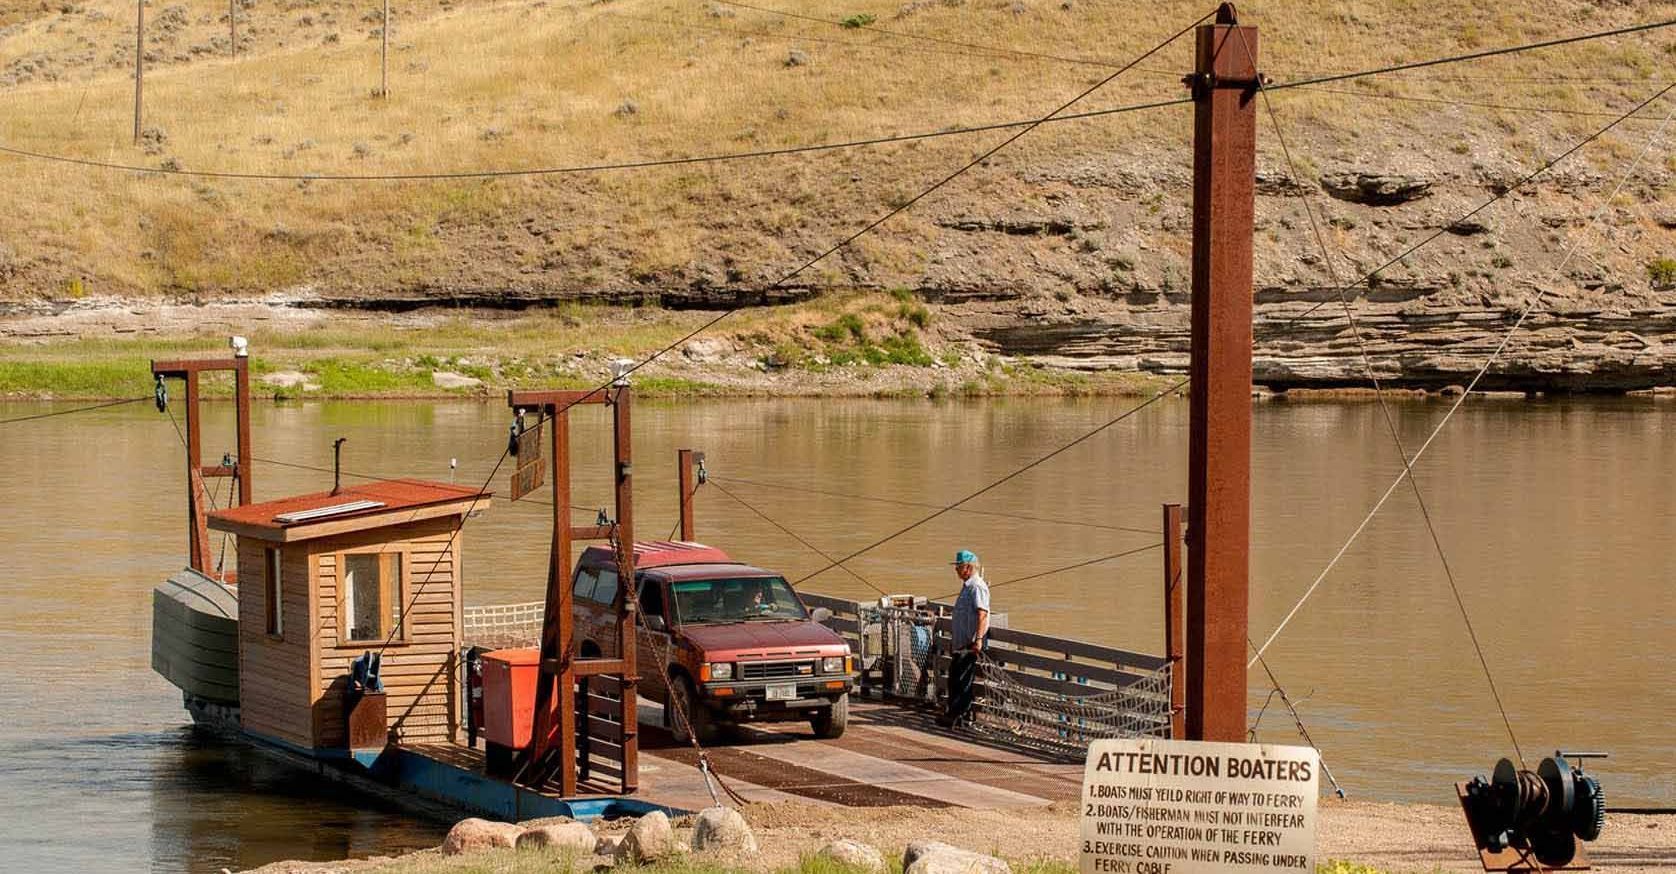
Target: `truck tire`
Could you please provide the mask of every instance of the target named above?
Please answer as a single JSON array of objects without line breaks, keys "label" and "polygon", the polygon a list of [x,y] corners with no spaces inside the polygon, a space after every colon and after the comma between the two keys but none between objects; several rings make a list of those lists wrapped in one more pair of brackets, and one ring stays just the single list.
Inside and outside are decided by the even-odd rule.
[{"label": "truck tire", "polygon": [[835,699],[829,707],[822,710],[810,720],[816,738],[824,740],[837,739],[843,735],[847,726],[848,712],[848,692]]},{"label": "truck tire", "polygon": [[[680,744],[689,744],[694,735],[700,744],[713,742],[717,734],[714,721],[707,708],[700,703],[692,682],[682,674],[671,678],[666,706],[666,716],[673,739]],[[685,721],[678,715],[677,710],[685,713]]]}]

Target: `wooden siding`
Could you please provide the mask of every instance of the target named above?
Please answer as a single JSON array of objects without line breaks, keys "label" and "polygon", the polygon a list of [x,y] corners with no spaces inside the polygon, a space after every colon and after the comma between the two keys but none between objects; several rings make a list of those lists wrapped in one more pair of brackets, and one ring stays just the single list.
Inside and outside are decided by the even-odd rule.
[{"label": "wooden siding", "polygon": [[343,697],[350,663],[361,654],[380,648],[378,644],[341,642],[339,556],[345,552],[405,552],[400,600],[406,614],[401,632],[382,654],[382,676],[387,695],[387,716],[395,738],[408,744],[452,740],[458,723],[457,661],[460,644],[461,600],[458,573],[461,544],[459,536],[449,543],[456,519],[432,519],[307,543],[316,569],[316,610],[310,631],[317,643],[312,679],[315,745],[328,747],[344,744]]},{"label": "wooden siding", "polygon": [[309,615],[310,611],[310,579],[308,553],[302,545],[285,545],[281,560],[281,611],[284,634],[277,638],[266,633],[267,588],[265,584],[265,542],[241,537],[238,546],[238,574],[242,584],[239,595],[239,699],[242,726],[248,731],[307,747],[315,745],[311,714]]}]

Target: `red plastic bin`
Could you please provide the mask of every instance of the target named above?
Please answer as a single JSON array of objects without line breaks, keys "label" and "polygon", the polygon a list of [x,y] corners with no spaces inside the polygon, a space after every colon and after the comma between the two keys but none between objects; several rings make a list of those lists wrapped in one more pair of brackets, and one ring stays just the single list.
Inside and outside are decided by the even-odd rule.
[{"label": "red plastic bin", "polygon": [[[539,650],[532,648],[494,650],[483,655],[483,736],[487,742],[515,749],[527,748],[532,738],[537,680],[539,673]],[[557,695],[550,705],[550,712],[557,714]]]}]

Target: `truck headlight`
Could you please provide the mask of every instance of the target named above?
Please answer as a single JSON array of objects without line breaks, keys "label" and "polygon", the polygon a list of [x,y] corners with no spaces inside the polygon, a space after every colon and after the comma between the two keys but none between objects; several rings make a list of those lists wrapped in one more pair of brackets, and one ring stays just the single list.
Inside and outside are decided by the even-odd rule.
[{"label": "truck headlight", "polygon": [[821,667],[822,673],[828,674],[845,673],[845,663],[846,659],[841,656],[836,657],[826,657],[822,659]]},{"label": "truck headlight", "polygon": [[733,663],[720,662],[707,664],[709,679],[716,681],[729,681],[733,679],[734,673],[734,667]]}]

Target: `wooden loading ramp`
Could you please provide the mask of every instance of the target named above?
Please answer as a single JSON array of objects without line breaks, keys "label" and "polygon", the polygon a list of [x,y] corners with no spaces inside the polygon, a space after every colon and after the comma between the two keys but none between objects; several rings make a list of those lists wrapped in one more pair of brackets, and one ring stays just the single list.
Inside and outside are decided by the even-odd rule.
[{"label": "wooden loading ramp", "polygon": [[[858,701],[852,703],[848,731],[838,740],[814,740],[802,723],[750,725],[704,747],[712,766],[731,790],[751,803],[769,803],[788,800],[848,807],[910,806],[995,809],[1042,806],[1079,797],[1082,765],[1051,761],[1029,753],[985,744],[980,738],[953,734],[936,726],[930,714],[882,703]],[[677,743],[661,725],[661,704],[640,700],[642,751],[640,800],[686,810],[697,810],[714,805],[693,749]],[[483,752],[454,742],[411,745],[410,751],[465,770],[483,773]],[[558,797],[555,785],[542,794]]]}]

